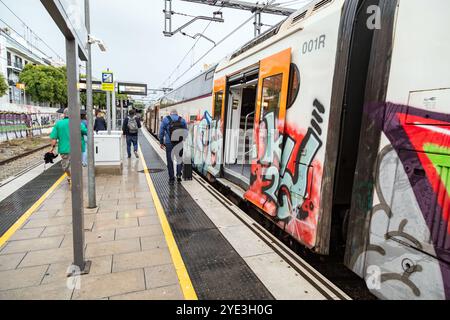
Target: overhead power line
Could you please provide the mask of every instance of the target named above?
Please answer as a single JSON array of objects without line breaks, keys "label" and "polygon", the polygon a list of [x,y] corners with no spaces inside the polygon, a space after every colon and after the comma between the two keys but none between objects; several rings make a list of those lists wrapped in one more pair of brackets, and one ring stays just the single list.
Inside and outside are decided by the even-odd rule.
[{"label": "overhead power line", "polygon": [[[3,2],[3,0],[0,0],[1,3],[29,30],[30,30],[32,34],[36,37],[36,39],[40,41],[49,49],[56,55],[56,57],[63,61],[65,60],[46,42],[40,37],[39,37],[37,33],[22,20],[10,7]],[[2,20],[3,24],[4,23],[22,38],[31,46],[38,50],[46,56],[49,56],[37,47],[35,46],[29,41],[22,36],[5,22]]]},{"label": "overhead power line", "polygon": [[[174,84],[186,74],[199,62],[205,57],[213,50],[227,39],[246,24],[250,21],[252,20],[256,13],[255,13],[246,20],[228,34],[218,42],[211,48],[208,50],[198,59],[185,71],[174,81],[168,86],[172,88]],[[272,4],[275,0],[271,0],[264,6],[268,6]]]}]

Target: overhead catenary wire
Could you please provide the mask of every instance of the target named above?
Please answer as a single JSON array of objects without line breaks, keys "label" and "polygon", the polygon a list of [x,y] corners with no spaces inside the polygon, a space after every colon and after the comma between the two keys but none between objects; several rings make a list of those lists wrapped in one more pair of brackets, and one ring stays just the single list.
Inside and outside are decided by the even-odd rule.
[{"label": "overhead catenary wire", "polygon": [[[7,5],[2,1],[4,0],[0,0],[0,1],[9,11],[10,12],[29,30],[31,31],[31,33],[49,49],[55,54],[57,58],[63,61],[65,60],[46,42],[35,32],[34,32],[32,28],[31,28]],[[22,37],[26,41],[31,45],[33,45],[31,43],[24,38]],[[40,51],[39,48],[34,47],[37,49]]]},{"label": "overhead catenary wire", "polygon": [[[212,47],[208,50],[199,58],[185,71],[174,81],[168,86],[171,87],[186,74],[198,63],[205,57],[213,50],[227,39],[246,24],[253,19],[256,13],[254,13],[247,19],[237,27],[229,33]],[[272,0],[267,2],[267,3],[264,7],[271,5],[275,0]]]},{"label": "overhead catenary wire", "polygon": [[[171,73],[167,79],[163,81],[162,86],[161,84],[160,88],[165,86],[163,85],[166,84],[179,69],[181,66],[181,65],[189,55],[194,49],[199,41],[200,39],[200,37],[198,37],[191,48],[186,53],[178,64],[177,66]],[[209,21],[208,23],[202,32],[202,34],[206,32],[206,31],[209,27],[211,25],[212,21]],[[220,8],[217,12],[221,12],[223,9],[224,8]]]}]

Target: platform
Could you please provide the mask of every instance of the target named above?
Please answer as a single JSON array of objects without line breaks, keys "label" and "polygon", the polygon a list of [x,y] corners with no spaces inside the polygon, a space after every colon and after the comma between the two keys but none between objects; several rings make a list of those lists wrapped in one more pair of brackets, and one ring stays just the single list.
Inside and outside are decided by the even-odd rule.
[{"label": "platform", "polygon": [[[9,219],[9,229],[0,234],[0,299],[215,299],[265,300],[278,299],[350,299],[347,295],[320,274],[196,174],[193,180],[169,186],[164,154],[153,137],[143,130],[139,137],[141,158],[125,161],[122,175],[98,175],[97,180],[98,209],[85,209],[86,257],[92,261],[91,273],[80,277],[75,284],[65,275],[72,262],[71,212],[69,187],[57,164],[52,168],[54,183],[35,194],[34,201],[14,210],[22,212]],[[24,192],[23,188],[31,188],[45,172],[0,202],[0,208],[8,199]],[[0,215],[0,224],[8,218],[2,211]]]}]

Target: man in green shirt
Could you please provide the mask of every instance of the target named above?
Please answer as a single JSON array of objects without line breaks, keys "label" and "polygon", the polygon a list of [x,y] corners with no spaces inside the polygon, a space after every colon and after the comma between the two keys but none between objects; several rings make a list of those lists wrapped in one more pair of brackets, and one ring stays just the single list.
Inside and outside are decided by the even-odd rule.
[{"label": "man in green shirt", "polygon": [[[70,167],[70,129],[68,111],[67,107],[64,111],[64,119],[58,121],[55,125],[50,135],[50,139],[52,139],[52,147],[50,152],[53,153],[56,145],[58,142],[58,152],[62,157],[61,163],[64,171],[68,176],[69,183],[71,182]],[[85,125],[81,123],[80,127],[81,131],[81,144],[82,152],[84,152],[86,148],[85,143],[83,136],[87,135],[87,129]]]}]

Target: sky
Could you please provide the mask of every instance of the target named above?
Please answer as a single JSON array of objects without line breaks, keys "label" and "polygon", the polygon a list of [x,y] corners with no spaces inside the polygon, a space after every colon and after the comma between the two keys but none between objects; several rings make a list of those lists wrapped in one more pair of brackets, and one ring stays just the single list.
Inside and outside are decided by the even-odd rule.
[{"label": "sky", "polygon": [[[164,0],[91,0],[91,34],[106,44],[108,51],[103,53],[95,46],[92,51],[93,77],[100,79],[102,71],[108,68],[114,72],[116,80],[145,83],[151,88],[171,87],[175,88],[201,72],[205,64],[214,64],[253,38],[253,19],[210,53],[175,83],[173,82],[182,74],[214,44],[201,37],[195,47],[177,69],[179,63],[196,41],[179,33],[171,37],[166,37],[162,34],[164,27]],[[48,46],[35,40],[36,45],[50,56],[58,55],[65,58],[65,42],[64,38],[39,0],[1,0],[39,36]],[[211,22],[204,35],[217,42],[251,16],[250,12],[232,9],[222,9],[225,23]],[[201,15],[210,16],[221,8],[196,4],[178,0],[172,0],[172,11],[193,16]],[[5,22],[30,41],[33,37],[29,37],[25,27],[0,1],[0,24],[1,28],[5,26]],[[209,21],[197,21],[182,31],[192,35],[203,32]],[[286,3],[285,7],[299,9],[312,0],[279,0],[275,3]],[[172,16],[172,30],[176,29],[193,18],[177,14]],[[265,24],[274,25],[284,17],[264,14],[261,21]],[[257,2],[254,0],[245,0],[249,2]],[[264,26],[263,31],[269,28]],[[81,68],[83,74],[86,70]]]}]

